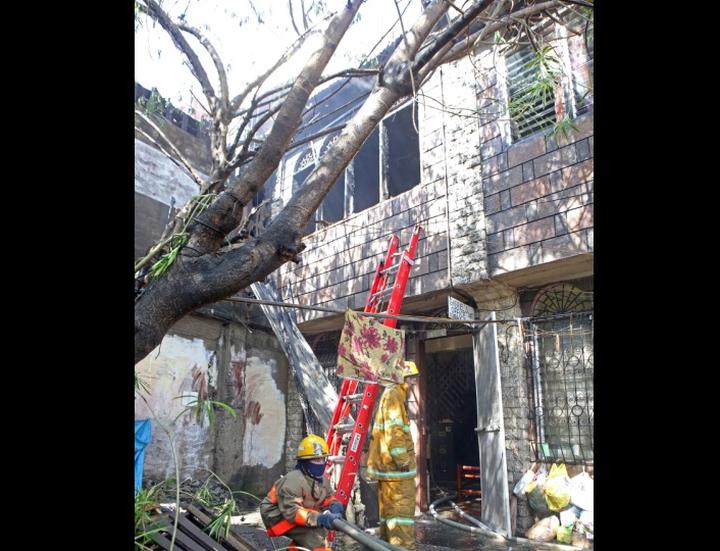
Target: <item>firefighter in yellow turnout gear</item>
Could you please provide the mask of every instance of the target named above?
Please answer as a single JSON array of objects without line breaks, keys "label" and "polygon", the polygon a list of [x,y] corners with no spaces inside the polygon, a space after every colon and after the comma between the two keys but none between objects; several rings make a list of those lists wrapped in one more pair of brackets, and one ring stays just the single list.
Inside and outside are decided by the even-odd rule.
[{"label": "firefighter in yellow turnout gear", "polygon": [[373,425],[367,465],[367,477],[378,481],[380,528],[380,537],[389,543],[411,550],[415,549],[415,490],[416,462],[414,446],[410,430],[409,419],[405,405],[409,390],[408,379],[419,374],[414,362],[405,362],[404,374],[404,383],[388,386],[382,394]]},{"label": "firefighter in yellow turnout gear", "polygon": [[342,516],[344,508],[340,502],[334,498],[329,480],[323,475],[328,454],[328,445],[322,437],[310,434],[301,441],[297,454],[298,462],[295,469],[277,481],[260,504],[261,517],[269,535],[275,537],[283,535],[292,539],[289,551],[296,551],[298,546],[314,551],[330,551],[326,541],[327,530],[332,528],[333,520]]}]

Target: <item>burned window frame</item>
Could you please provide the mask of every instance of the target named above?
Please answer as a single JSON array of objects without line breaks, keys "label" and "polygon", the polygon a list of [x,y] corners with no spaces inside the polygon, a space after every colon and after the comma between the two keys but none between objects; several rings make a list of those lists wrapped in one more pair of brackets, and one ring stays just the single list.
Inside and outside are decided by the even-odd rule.
[{"label": "burned window frame", "polygon": [[[305,235],[313,233],[328,225],[340,222],[353,215],[373,207],[389,199],[411,190],[422,182],[419,132],[415,134],[414,130],[419,128],[417,109],[413,107],[412,100],[400,100],[383,118],[343,171],[338,180],[344,179],[343,190],[343,215],[339,220],[333,221],[327,220],[327,204],[324,198],[307,227],[305,232],[312,226],[313,230]],[[415,121],[412,130],[416,137],[417,148],[412,150],[411,154],[416,152],[417,168],[417,181],[404,190],[394,194],[390,194],[389,177],[389,165],[384,161],[391,153],[391,145],[387,125],[392,123],[394,118],[405,109],[411,109],[411,122]],[[356,158],[363,150],[374,133],[378,133],[378,201],[370,204],[361,210],[356,210],[354,198],[356,190]],[[309,174],[304,176],[303,181],[298,181],[297,176],[311,165],[315,167],[324,154],[340,135],[339,131],[312,142],[297,156],[293,164],[291,183],[291,196],[300,191],[305,180]]]}]

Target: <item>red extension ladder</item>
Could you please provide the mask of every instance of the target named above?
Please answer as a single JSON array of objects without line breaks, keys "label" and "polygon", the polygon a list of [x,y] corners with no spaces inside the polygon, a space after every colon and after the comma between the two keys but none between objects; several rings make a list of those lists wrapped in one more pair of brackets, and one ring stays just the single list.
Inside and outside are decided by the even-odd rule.
[{"label": "red extension ladder", "polygon": [[[335,464],[343,464],[335,494],[336,498],[346,507],[356,478],[363,446],[372,422],[371,417],[379,391],[379,383],[366,383],[361,393],[357,393],[359,381],[351,379],[344,379],[341,386],[338,403],[335,408],[326,439],[329,445],[330,456],[326,467],[325,476],[330,476]],[[414,257],[417,247],[421,226],[415,225],[408,247],[404,253],[396,253],[400,239],[395,235],[391,236],[385,260],[377,266],[364,311],[375,313],[379,311],[381,306],[387,301],[386,314],[398,315],[404,297],[410,270],[414,264]],[[341,424],[340,420],[350,417],[352,405],[359,403],[354,422]],[[346,455],[340,455],[343,444],[343,435],[351,432],[346,447]],[[394,328],[397,324],[397,319],[385,318],[383,324]],[[393,273],[397,273],[394,282],[389,285]],[[399,256],[399,261],[392,263]]]}]

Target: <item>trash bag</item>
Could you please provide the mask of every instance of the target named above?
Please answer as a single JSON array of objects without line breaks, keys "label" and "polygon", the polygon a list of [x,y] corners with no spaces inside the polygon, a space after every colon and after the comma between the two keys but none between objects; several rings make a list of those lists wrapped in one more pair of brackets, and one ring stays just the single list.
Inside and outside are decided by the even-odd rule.
[{"label": "trash bag", "polygon": [[561,526],[573,526],[580,516],[582,511],[576,507],[572,506],[567,509],[560,512],[560,520]]},{"label": "trash bag", "polygon": [[579,517],[579,522],[585,532],[594,532],[593,511],[582,511]]},{"label": "trash bag", "polygon": [[528,504],[538,517],[546,517],[552,513],[548,507],[545,497],[544,490],[547,475],[545,471],[541,470],[538,474],[535,479],[528,483],[525,487],[525,492],[528,498]]},{"label": "trash bag", "polygon": [[571,502],[576,506],[586,511],[593,511],[593,499],[594,481],[587,472],[582,472],[570,479],[571,493]]},{"label": "trash bag", "polygon": [[565,464],[553,464],[550,472],[545,483],[544,492],[548,508],[552,511],[557,512],[563,510],[570,504],[571,496],[571,487]]},{"label": "trash bag", "polygon": [[513,489],[513,494],[519,497],[525,493],[525,489],[527,485],[535,479],[536,475],[535,471],[533,470],[534,464],[521,478],[516,484]]},{"label": "trash bag", "polygon": [[555,537],[560,523],[558,517],[554,515],[542,519],[535,523],[532,527],[527,530],[526,535],[527,538],[535,541],[540,541],[547,542],[552,541]]},{"label": "trash bag", "polygon": [[559,526],[556,531],[556,538],[558,542],[563,543],[570,544],[572,541],[573,525],[568,526]]}]

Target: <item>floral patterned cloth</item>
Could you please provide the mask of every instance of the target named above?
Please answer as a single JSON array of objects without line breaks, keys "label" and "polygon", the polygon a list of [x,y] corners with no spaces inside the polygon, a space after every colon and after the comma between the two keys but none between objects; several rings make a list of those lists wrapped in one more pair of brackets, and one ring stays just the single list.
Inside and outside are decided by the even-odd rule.
[{"label": "floral patterned cloth", "polygon": [[363,316],[351,310],[347,310],[345,314],[345,322],[338,348],[337,374],[341,377],[361,380],[365,382],[380,383],[403,383],[404,332],[384,325],[375,318]]}]

